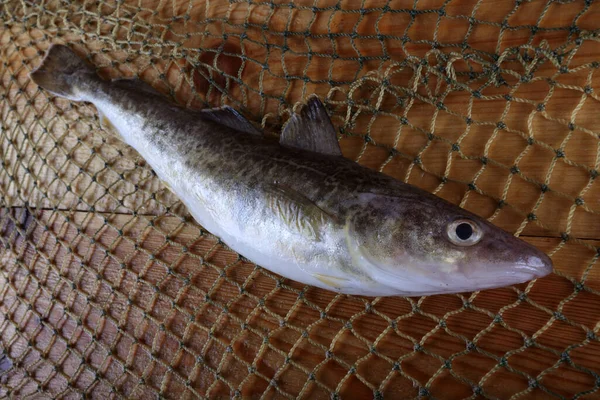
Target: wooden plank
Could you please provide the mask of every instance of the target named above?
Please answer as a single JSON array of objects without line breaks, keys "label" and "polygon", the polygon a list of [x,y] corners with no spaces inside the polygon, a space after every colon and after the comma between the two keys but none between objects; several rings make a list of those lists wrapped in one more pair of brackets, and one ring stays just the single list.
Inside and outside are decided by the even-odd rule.
[{"label": "wooden plank", "polygon": [[[597,96],[588,96],[574,118],[571,114],[584,95],[581,87],[599,88],[590,68],[573,69],[598,58],[598,47],[584,42],[570,61],[571,73],[559,74],[556,66],[547,61],[538,66],[533,80],[520,84],[516,90],[488,87],[480,91],[482,98],[473,98],[469,92],[448,88],[444,82],[437,89],[436,60],[425,68],[415,65],[390,70],[386,78],[393,86],[380,97],[383,77],[366,81],[367,71],[385,71],[382,65],[365,63],[360,72],[366,79],[339,86],[330,98],[335,125],[345,133],[340,142],[345,155],[370,168],[375,168],[434,192],[444,176],[451,182],[436,193],[481,215],[492,216],[500,200],[510,205],[495,215],[494,223],[512,232],[524,229],[524,234],[559,236],[563,231],[580,238],[600,238],[600,190],[589,171],[597,168]],[[153,6],[139,10],[125,4],[119,13],[132,16],[134,23],[115,32],[116,10],[107,5],[99,39],[90,36],[85,48],[77,47],[81,54],[88,53],[107,78],[137,73],[164,91],[173,88],[180,102],[197,107],[190,85],[194,84],[199,95],[214,104],[222,101],[213,85],[229,86],[228,101],[239,102],[256,122],[268,113],[267,128],[276,130],[282,121],[273,114],[281,111],[279,102],[263,101],[253,90],[281,93],[285,89],[285,105],[292,105],[314,90],[325,96],[329,85],[293,84],[290,88],[279,75],[282,61],[275,49],[266,62],[270,68],[264,72],[254,62],[240,63],[241,43],[234,38],[242,31],[235,27],[249,18],[254,24],[268,23],[270,30],[264,38],[259,28],[249,27],[243,51],[251,59],[259,60],[266,53],[264,44],[281,45],[283,29],[308,30],[314,35],[356,27],[360,35],[368,35],[376,20],[385,33],[403,32],[410,22],[402,13],[392,20],[378,18],[380,10],[359,18],[344,11],[354,6],[344,2],[339,12],[323,11],[313,22],[308,10],[278,7],[210,2],[207,10],[201,4],[187,10],[187,1],[163,8],[153,18],[143,19]],[[0,185],[6,205],[23,205],[25,201],[44,207],[153,214],[161,214],[173,208],[180,216],[186,213],[176,197],[166,190],[134,151],[99,128],[93,107],[50,99],[28,80],[28,71],[41,61],[39,50],[49,45],[41,28],[53,21],[47,14],[35,28],[23,31],[17,26],[2,33],[3,57],[8,61],[1,72],[4,91],[2,153],[7,165],[0,174]],[[171,24],[172,41],[183,40],[183,32],[191,33],[191,40],[183,41],[187,54],[174,57],[188,64],[197,59],[202,67],[196,70],[162,61],[150,65],[148,56],[135,54],[140,31],[159,46],[170,46],[163,27],[176,15],[188,15],[193,23],[177,20]],[[369,49],[377,57],[383,50],[367,41],[325,40],[289,38],[289,45],[310,43],[313,52],[329,52],[332,41],[339,55]],[[330,56],[314,58],[306,76],[315,81],[328,80]],[[551,7],[543,21],[551,21],[554,14],[563,20],[581,7],[571,2],[560,7]],[[547,40],[550,46],[557,46],[568,38],[565,31],[541,31],[535,40]],[[493,2],[480,2],[476,19],[493,21],[497,12]],[[468,42],[474,49],[489,50],[490,35],[479,35],[476,28]],[[213,64],[232,78],[202,84]],[[457,74],[482,65],[458,59],[447,70]],[[464,21],[451,17],[466,7],[450,3],[445,21],[460,26]],[[455,44],[455,30],[441,27],[437,41]],[[417,72],[429,78],[427,84],[417,82],[418,98],[407,97]],[[215,27],[230,33],[225,56],[215,57],[213,51],[223,45],[222,32]],[[410,41],[397,60],[402,61],[407,54],[417,55],[419,45]],[[75,7],[73,22],[91,21],[89,14]],[[579,196],[586,204],[576,209],[572,225],[568,225],[570,210]],[[130,50],[101,51],[105,40]],[[523,73],[523,66],[507,60],[500,67]],[[592,6],[582,19],[582,29],[587,26],[598,7]],[[465,194],[473,179],[483,195]],[[357,66],[350,63],[334,67],[336,71],[357,71]],[[301,67],[300,56],[291,54],[289,64]],[[200,23],[207,14],[217,21],[211,26]],[[509,40],[512,46],[523,44],[529,36]],[[421,25],[419,13],[408,34],[417,35],[413,28]],[[513,177],[510,171],[518,157],[519,174]],[[537,111],[538,103],[550,96],[544,111]],[[552,76],[560,86],[549,87],[545,78]],[[465,86],[476,91],[483,81],[475,81]],[[540,203],[541,184],[550,188]],[[570,134],[567,126],[572,118],[577,129]],[[303,69],[287,71],[290,76],[303,75]],[[566,157],[556,159],[555,149],[561,148]],[[494,128],[501,119],[507,127],[504,131]],[[72,41],[83,36],[70,33],[64,39]],[[285,22],[294,14],[294,27],[288,28]],[[346,99],[351,97],[357,106],[347,108]],[[460,152],[451,152],[453,142],[460,144]],[[536,214],[536,222],[527,222],[527,214]],[[240,72],[244,88],[233,79]],[[393,146],[399,153],[388,163]],[[526,138],[533,135],[535,143],[528,147]],[[436,108],[441,98],[446,108],[441,111]],[[130,34],[129,44],[117,40]],[[508,102],[502,97],[510,93],[515,100]],[[490,161],[485,166],[479,160],[483,155]],[[417,155],[423,163],[411,164]],[[427,139],[427,134],[435,134],[433,142]],[[467,127],[466,116],[475,122]],[[59,27],[69,33],[71,25]],[[206,27],[211,35],[200,35]],[[402,125],[400,118],[404,117],[409,125]],[[296,54],[308,50],[296,47]],[[230,25],[220,25],[225,17]],[[371,142],[363,140],[367,131]],[[30,99],[34,109],[26,107]],[[154,31],[147,24],[155,22]]]},{"label": "wooden plank", "polygon": [[[590,63],[600,60],[597,40],[586,33],[596,30],[600,5],[580,2],[552,3],[477,1],[319,1],[315,14],[313,0],[277,3],[127,1],[63,4],[59,13],[52,4],[9,2],[0,6],[8,19],[0,34],[1,156],[0,195],[2,207],[30,205],[29,211],[3,209],[0,219],[0,340],[14,367],[0,393],[9,388],[17,398],[41,389],[53,398],[86,391],[100,397],[132,397],[233,396],[325,397],[335,390],[342,397],[415,397],[428,393],[437,398],[467,398],[480,390],[489,396],[505,399],[523,391],[524,397],[541,398],[549,391],[568,398],[589,390],[596,397],[600,343],[593,332],[600,323],[600,274],[597,266],[600,243],[600,187],[593,177],[598,168],[598,77]],[[528,286],[487,291],[474,295],[379,299],[343,296],[285,281],[244,261],[195,224],[175,196],[166,190],[134,151],[99,127],[93,106],[50,98],[27,79],[29,70],[38,64],[49,42],[67,42],[93,62],[105,78],[137,75],[190,108],[229,103],[274,133],[287,118],[285,110],[314,92],[327,99],[345,156],[459,203],[552,254],[556,273]],[[560,48],[570,39],[567,55],[534,65],[537,55],[532,49],[519,63],[509,49],[527,44]],[[493,66],[492,58],[482,52],[499,53],[498,72],[514,87],[499,86],[476,74]],[[483,58],[464,58],[463,40]],[[449,87],[443,77],[450,76],[460,84]],[[403,12],[381,13],[388,5]],[[531,79],[518,80],[525,74],[533,67]],[[498,27],[509,14],[505,31]],[[371,9],[365,13],[355,12],[359,6]],[[570,29],[575,18],[579,33]]]},{"label": "wooden plank", "polygon": [[[2,343],[11,358],[18,361],[24,352],[36,353],[41,366],[18,368],[43,371],[42,365],[58,364],[61,371],[72,371],[94,333],[96,338],[85,368],[98,374],[98,386],[114,389],[128,397],[143,393],[164,392],[227,396],[237,389],[244,395],[255,395],[264,390],[294,396],[336,389],[342,394],[379,390],[385,394],[404,393],[415,396],[420,384],[438,395],[453,388],[462,393],[465,378],[492,396],[507,397],[519,391],[521,378],[528,379],[557,362],[568,348],[574,368],[552,372],[539,379],[543,386],[568,397],[589,387],[589,371],[597,371],[598,342],[585,336],[600,322],[600,278],[593,249],[600,241],[566,244],[553,254],[557,274],[531,284],[468,295],[436,296],[418,299],[345,297],[285,280],[278,285],[278,277],[242,261],[193,223],[183,223],[179,217],[153,217],[75,212],[4,209],[0,225],[4,255],[0,276],[4,288],[0,295]],[[46,390],[55,393],[66,388],[64,379],[91,381],[85,377],[52,378]],[[553,252],[559,242],[553,238],[525,238],[540,248]],[[51,329],[57,329],[56,356],[42,353]],[[453,375],[442,374],[444,360],[451,362]],[[508,367],[497,367],[501,356],[508,358]],[[345,376],[353,365],[358,379]],[[29,350],[21,345],[29,339],[35,344]],[[576,291],[574,283],[583,281],[583,290]],[[493,367],[500,370],[483,379]],[[496,315],[502,315],[502,322],[493,323]],[[135,386],[142,376],[147,384]],[[401,367],[398,372],[392,368],[396,361]],[[247,379],[247,367],[255,368]],[[313,372],[319,384],[308,378]],[[274,378],[278,386],[268,386]],[[534,347],[525,343],[534,339]]]}]

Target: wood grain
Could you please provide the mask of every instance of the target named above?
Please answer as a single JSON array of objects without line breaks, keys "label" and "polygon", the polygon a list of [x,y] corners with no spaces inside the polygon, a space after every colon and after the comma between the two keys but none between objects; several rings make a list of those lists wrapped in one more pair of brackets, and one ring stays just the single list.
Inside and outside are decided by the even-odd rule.
[{"label": "wood grain", "polygon": [[[352,365],[380,390],[414,395],[414,384],[423,385],[449,359],[456,377],[476,383],[509,351],[509,365],[497,373],[510,375],[501,388],[494,385],[495,377],[483,386],[489,395],[503,397],[516,392],[521,375],[535,376],[555,363],[565,346],[576,346],[570,358],[576,367],[596,370],[600,347],[585,337],[600,317],[600,298],[585,290],[577,293],[572,282],[557,275],[538,280],[520,302],[518,289],[489,290],[470,297],[450,295],[417,299],[392,298],[374,299],[338,295],[315,288],[305,287],[302,300],[298,296],[299,284],[284,280],[278,290],[276,277],[237,259],[212,237],[201,234],[198,226],[183,224],[178,217],[154,218],[154,229],[148,229],[148,217],[121,215],[91,214],[83,212],[38,211],[32,215],[19,208],[2,214],[2,240],[15,257],[2,274],[4,284],[11,283],[4,295],[2,306],[6,316],[0,324],[17,320],[23,336],[34,338],[34,349],[42,352],[48,333],[35,327],[50,325],[60,329],[59,350],[69,342],[75,350],[95,334],[94,348],[101,360],[109,356],[111,368],[120,368],[128,377],[119,379],[107,373],[101,377],[131,397],[123,381],[151,375],[157,386],[147,390],[158,390],[165,381],[176,381],[214,382],[214,370],[235,382],[241,370],[255,364],[256,374],[248,385],[239,384],[244,395],[257,395],[262,389],[254,383],[281,378],[280,390],[298,395],[311,372],[328,388],[333,391]],[[562,276],[582,276],[594,253],[571,246],[556,254],[557,270]],[[573,394],[591,385],[577,369],[545,376],[542,383],[550,389]],[[532,243],[548,251],[556,245],[556,238],[531,238]],[[403,372],[392,385],[382,384],[400,359]],[[449,377],[431,388],[443,392],[462,385]],[[343,386],[342,394],[371,389],[358,381]],[[600,276],[595,272],[587,276],[585,285],[591,289],[600,287]],[[140,342],[135,353],[119,349],[134,338]],[[38,293],[20,289],[37,282],[44,290]],[[151,358],[153,365],[150,372],[135,371]],[[214,388],[198,394],[210,396],[229,393]],[[194,361],[200,356],[208,364],[194,372]],[[84,321],[90,332],[77,333],[77,320]],[[176,362],[167,348],[179,346],[181,353]],[[67,372],[74,361],[67,358],[58,364]],[[40,355],[41,363],[57,363],[51,357]],[[105,368],[92,362],[88,369],[98,372]],[[565,316],[561,322],[552,317],[558,309]],[[160,368],[175,363],[176,373]],[[60,390],[59,380],[50,385],[48,390]],[[533,337],[537,345],[530,347],[523,343]],[[501,315],[504,322],[493,324],[495,315]],[[268,346],[259,345],[268,331]],[[33,304],[32,311],[14,304]],[[4,340],[10,342],[12,334],[5,330]],[[21,355],[13,349],[10,356],[18,359]],[[51,292],[54,306],[48,307]],[[73,358],[82,357],[73,349]],[[144,251],[135,253],[136,244]],[[465,310],[464,301],[473,304]],[[464,349],[474,343],[473,351]],[[75,228],[85,225],[79,234]],[[243,322],[246,330],[238,330]]]},{"label": "wood grain", "polygon": [[[535,79],[520,85],[516,89],[485,87],[476,99],[467,91],[438,82],[434,54],[427,68],[409,64],[392,68],[388,65],[336,65],[333,71],[359,71],[362,77],[351,77],[352,85],[340,83],[330,97],[335,125],[344,133],[340,141],[344,154],[370,168],[383,168],[383,172],[434,191],[444,177],[455,184],[443,186],[438,194],[483,216],[491,216],[500,199],[510,205],[493,218],[495,223],[511,232],[524,227],[524,234],[557,236],[568,230],[573,237],[599,238],[600,207],[597,184],[592,184],[590,171],[597,169],[597,98],[583,94],[583,86],[598,89],[592,70],[582,67],[597,58],[599,47],[585,42],[568,63],[573,72],[561,73],[549,60],[537,66]],[[171,205],[183,212],[175,197],[169,195],[135,153],[99,127],[94,107],[47,99],[28,78],[28,71],[41,61],[40,53],[50,42],[39,40],[43,29],[17,34],[18,49],[8,46],[15,34],[4,32],[5,56],[9,62],[2,75],[7,90],[3,122],[7,136],[2,153],[12,168],[0,176],[8,205],[23,205],[25,200],[44,207],[57,206],[67,209],[131,212],[158,214]],[[313,92],[328,94],[316,82],[329,79],[332,48],[320,48],[318,43],[330,43],[334,40],[302,39],[303,44],[310,43],[312,52],[324,55],[311,61],[317,75],[307,70],[308,84],[279,78],[284,69],[289,76],[303,76],[304,66],[297,58],[288,62],[299,70],[288,69],[275,51],[265,60],[268,70],[257,70],[255,61],[241,65],[237,54],[241,51],[252,60],[260,60],[266,47],[251,45],[253,39],[279,46],[283,29],[309,29],[313,36],[355,28],[364,35],[376,20],[382,33],[399,32],[411,22],[400,15],[388,24],[376,11],[361,18],[344,12],[351,5],[344,3],[339,12],[324,12],[309,25],[286,28],[290,12],[299,17],[305,14],[302,9],[253,7],[237,4],[230,9],[220,2],[210,2],[207,10],[200,5],[190,11],[194,19],[204,14],[230,22],[221,29],[232,30],[231,41],[224,44],[220,37],[199,35],[197,24],[186,25],[194,40],[184,43],[190,54],[180,61],[198,60],[200,66],[209,70],[183,68],[161,62],[149,65],[149,58],[142,55],[124,58],[122,50],[99,53],[100,45],[91,39],[80,53],[89,55],[107,78],[137,73],[164,91],[173,88],[175,97],[188,106],[200,107],[191,90],[214,105],[222,101],[238,103],[257,121],[266,114],[268,129],[277,131],[283,121],[274,116]],[[248,18],[257,23],[261,18],[270,22],[266,39],[258,28],[248,28],[248,49],[235,41],[236,27]],[[374,56],[382,57],[382,48],[346,41],[335,44],[337,54],[352,50],[360,58],[364,48],[379,52]],[[273,103],[272,99],[253,101],[257,91],[285,92],[285,103]],[[542,32],[536,40],[546,40],[549,46],[557,46],[567,38],[562,32]],[[496,35],[480,37],[474,33],[468,44],[483,51],[493,39],[505,42]],[[495,20],[493,3],[482,2],[476,16],[482,21]],[[459,60],[447,66],[454,75],[482,65]],[[118,40],[110,26],[116,21],[110,12],[101,30],[103,40]],[[390,63],[420,54],[408,43],[397,58],[389,48]],[[567,227],[570,208],[578,196],[587,202],[576,213],[574,223]],[[452,45],[454,30],[439,28],[438,42]],[[42,122],[24,108],[30,99],[46,118]],[[498,66],[522,74],[524,66],[508,60]],[[167,46],[172,46],[159,28],[148,37]],[[478,174],[476,184],[483,195],[466,195],[468,186]],[[337,100],[368,100],[363,107],[349,107]],[[576,4],[552,9],[559,15],[569,15]],[[225,72],[211,84],[203,77],[214,74],[215,67]],[[215,95],[214,85],[229,86],[228,96]],[[162,27],[172,14],[158,14],[155,21]],[[476,80],[464,84],[473,92],[485,82]],[[384,78],[399,88],[381,92]],[[537,209],[543,183],[550,189]],[[510,170],[518,159],[519,174],[513,177]],[[183,29],[177,21],[171,27],[173,35]],[[538,219],[530,223],[524,217],[533,211]],[[555,150],[560,149],[566,156],[555,161]],[[576,128],[571,134],[567,126],[572,118]],[[551,86],[545,80],[551,77],[561,86]],[[484,166],[479,160],[484,156],[493,162]],[[240,73],[243,86],[231,80]],[[503,131],[495,128],[500,120],[507,126]],[[158,191],[162,197],[152,202],[150,196]],[[135,22],[142,25],[143,12],[138,13]],[[461,152],[452,152],[453,143],[459,143]],[[392,147],[400,154],[389,161]],[[36,146],[23,139],[25,134],[34,139]],[[412,162],[417,156],[423,162],[414,168]],[[454,4],[446,10],[449,16],[456,12]],[[573,109],[582,101],[582,108],[573,116]],[[441,99],[446,109],[440,111],[436,108]],[[533,145],[527,146],[528,137],[536,138]],[[227,55],[214,57],[219,48]],[[293,54],[307,52],[307,48],[294,50]],[[474,124],[467,126],[464,118],[471,118]],[[545,111],[536,109],[545,100]],[[507,94],[515,99],[509,103],[504,98]],[[407,119],[409,125],[402,125],[400,117]],[[79,11],[73,21],[84,18]],[[449,17],[457,25],[463,20]],[[433,141],[428,140],[427,134],[434,134]],[[374,82],[369,73],[377,72]],[[526,41],[514,41],[513,47]],[[9,84],[14,76],[18,84]],[[201,45],[203,53],[193,48]],[[164,82],[157,78],[165,73]]]},{"label": "wood grain", "polygon": [[[23,396],[40,390],[53,398],[85,392],[96,397],[220,397],[329,398],[333,391],[343,398],[408,398],[428,396],[445,399],[482,395],[498,398],[570,397],[588,391],[587,399],[599,396],[594,374],[599,374],[600,273],[597,265],[600,243],[599,131],[597,62],[600,58],[597,36],[600,5],[581,2],[417,1],[342,1],[252,2],[155,0],[37,5],[15,1],[0,5],[7,20],[0,33],[0,158],[0,245],[0,344],[15,366],[7,375],[0,375],[0,395]],[[93,63],[104,78],[139,76],[179,103],[190,108],[231,104],[270,134],[277,134],[292,108],[314,92],[326,100],[345,157],[426,189],[487,218],[552,255],[556,273],[529,285],[470,294],[409,299],[343,296],[284,280],[243,260],[198,226],[137,153],[99,126],[95,107],[54,98],[39,90],[27,77],[51,43],[67,43]],[[496,85],[500,75],[509,85]],[[499,70],[495,78],[483,70]]]}]

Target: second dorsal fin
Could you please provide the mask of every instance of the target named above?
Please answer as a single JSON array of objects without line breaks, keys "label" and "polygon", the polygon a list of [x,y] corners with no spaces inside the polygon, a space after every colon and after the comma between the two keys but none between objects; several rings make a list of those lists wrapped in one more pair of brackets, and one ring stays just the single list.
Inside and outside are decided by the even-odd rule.
[{"label": "second dorsal fin", "polygon": [[342,155],[337,138],[336,132],[326,111],[324,106],[317,97],[313,97],[306,104],[299,115],[294,113],[285,126],[281,134],[280,143],[283,146],[301,149],[329,155],[341,156]]},{"label": "second dorsal fin", "polygon": [[203,117],[214,122],[227,126],[238,131],[244,132],[255,135],[262,135],[262,133],[257,129],[244,117],[235,110],[228,106],[223,106],[225,107],[210,109],[203,109],[200,113]]}]

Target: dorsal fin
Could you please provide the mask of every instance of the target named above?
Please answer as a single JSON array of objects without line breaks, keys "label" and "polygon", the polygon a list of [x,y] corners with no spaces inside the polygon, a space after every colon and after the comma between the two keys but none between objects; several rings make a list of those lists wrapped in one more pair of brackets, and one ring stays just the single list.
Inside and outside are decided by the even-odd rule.
[{"label": "dorsal fin", "polygon": [[331,155],[340,156],[342,155],[337,138],[336,132],[326,111],[324,106],[317,97],[313,97],[306,104],[299,115],[294,113],[285,126],[281,134],[280,143],[283,146],[296,148]]},{"label": "dorsal fin", "polygon": [[165,96],[152,86],[148,83],[140,79],[136,78],[122,78],[111,81],[112,85],[128,90],[140,92],[164,98]]},{"label": "dorsal fin", "polygon": [[239,131],[262,136],[262,132],[257,129],[244,117],[235,110],[227,105],[221,108],[207,109],[201,111],[200,114],[205,118],[209,120],[226,126]]}]

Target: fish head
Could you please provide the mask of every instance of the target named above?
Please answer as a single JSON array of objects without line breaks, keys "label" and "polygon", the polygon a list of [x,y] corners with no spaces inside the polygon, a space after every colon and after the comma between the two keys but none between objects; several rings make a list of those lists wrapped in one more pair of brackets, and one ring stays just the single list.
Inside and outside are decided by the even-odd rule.
[{"label": "fish head", "polygon": [[367,195],[362,204],[347,222],[347,237],[349,250],[355,263],[378,285],[384,285],[401,295],[421,295],[466,292],[511,285],[542,277],[552,272],[552,262],[548,256],[533,246],[515,237],[472,213],[425,192],[418,191],[418,196],[397,196]]}]

